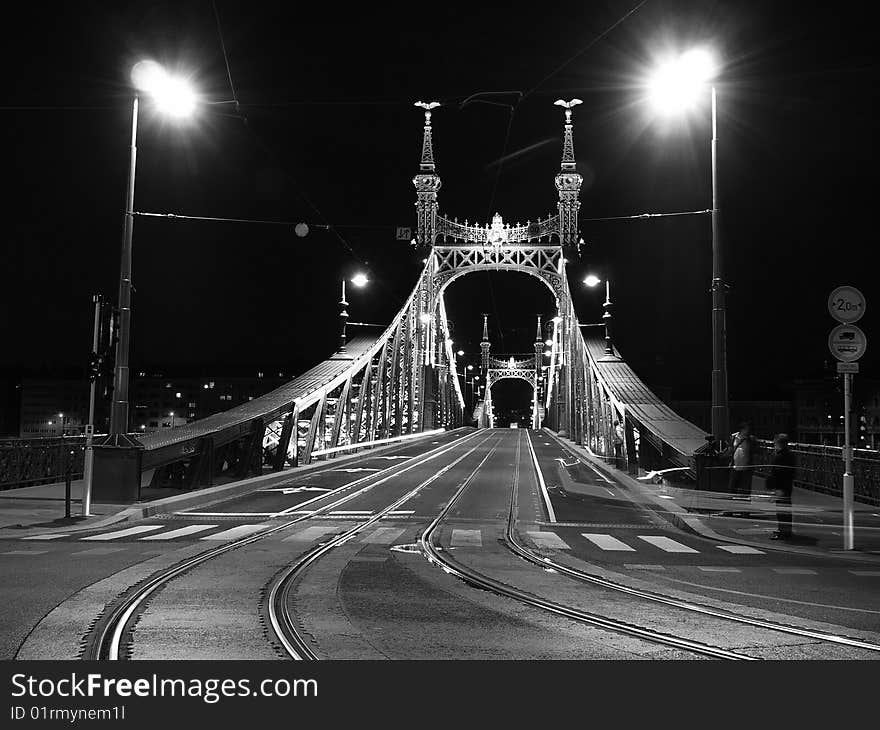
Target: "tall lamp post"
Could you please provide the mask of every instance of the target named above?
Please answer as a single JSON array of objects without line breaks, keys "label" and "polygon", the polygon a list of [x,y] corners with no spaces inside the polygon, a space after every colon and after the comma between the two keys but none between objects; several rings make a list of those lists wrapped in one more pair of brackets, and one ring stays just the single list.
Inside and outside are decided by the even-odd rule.
[{"label": "tall lamp post", "polygon": [[[340,311],[339,315],[340,321],[340,343],[339,352],[345,352],[346,350],[348,313],[347,310],[348,303],[346,299],[346,280],[343,278],[341,282],[341,290]],[[362,288],[369,283],[368,277],[362,273],[357,273],[349,280],[356,288]]]},{"label": "tall lamp post", "polygon": [[[612,304],[610,298],[610,280],[606,279],[606,300],[604,304],[603,322],[605,326],[605,355],[613,355],[612,339],[611,332],[611,323],[612,317],[611,310]],[[583,281],[584,284],[591,288],[595,287],[603,281],[594,274],[589,274]]]},{"label": "tall lamp post", "polygon": [[[710,85],[712,135],[711,140],[712,220],[712,317],[713,351],[712,390],[712,409],[711,413],[712,433],[718,443],[729,437],[729,411],[726,354],[726,292],[728,288],[723,275],[723,253],[719,222],[719,208],[717,178],[717,133],[716,90],[714,85]],[[692,49],[665,63],[656,70],[649,84],[652,99],[656,107],[663,113],[673,113],[688,109],[695,105],[706,86],[715,76],[716,65],[712,56],[706,49]]]},{"label": "tall lamp post", "polygon": [[138,92],[144,92],[152,98],[161,112],[171,117],[182,118],[189,116],[195,108],[196,97],[186,81],[172,76],[156,62],[147,60],[137,63],[132,69],[131,78],[135,91],[132,106],[132,117],[129,172],[126,196],[118,300],[118,338],[116,346],[112,405],[110,423],[110,433],[111,437],[127,433],[129,410],[129,367],[131,300],[132,250],[138,109],[139,101]]}]

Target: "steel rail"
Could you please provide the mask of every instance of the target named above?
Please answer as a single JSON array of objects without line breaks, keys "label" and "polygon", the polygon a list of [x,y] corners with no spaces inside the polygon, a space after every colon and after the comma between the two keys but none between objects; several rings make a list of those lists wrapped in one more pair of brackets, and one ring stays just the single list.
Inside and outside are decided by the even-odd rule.
[{"label": "steel rail", "polygon": [[[502,596],[512,598],[531,606],[577,621],[622,634],[636,637],[649,642],[681,649],[689,652],[720,659],[755,661],[754,657],[648,629],[567,606],[542,598],[499,581],[478,572],[443,553],[434,541],[436,531],[470,482],[470,478],[462,484],[444,508],[422,534],[419,543],[428,560],[466,583]],[[515,498],[518,483],[521,442],[521,437],[518,441],[512,494]]]},{"label": "steel rail", "polygon": [[102,659],[119,661],[123,636],[135,617],[135,613],[157,589],[184,573],[220,555],[253,543],[303,521],[314,518],[413,468],[419,466],[476,437],[479,431],[457,438],[452,442],[437,447],[402,464],[394,464],[379,472],[364,476],[296,506],[298,507],[334,496],[352,488],[386,475],[381,479],[339,499],[318,508],[310,514],[297,517],[253,535],[242,537],[179,562],[152,575],[122,595],[118,603],[106,617],[101,617],[90,633],[93,637],[87,644],[82,658],[88,660]]},{"label": "steel rail", "polygon": [[[276,576],[267,595],[269,622],[276,636],[290,657],[295,660],[315,660],[320,659],[296,627],[294,617],[290,610],[290,595],[298,580],[310,566],[331,550],[352,539],[356,534],[373,524],[408,501],[423,489],[459,463],[494,436],[490,435],[376,514],[324,543],[313,548],[293,564],[286,567]],[[498,446],[499,440],[463,482],[468,483]]]},{"label": "steel rail", "polygon": [[873,651],[880,651],[880,645],[852,638],[759,619],[686,601],[659,593],[634,588],[621,583],[570,567],[534,552],[523,545],[516,539],[515,530],[517,503],[516,481],[511,496],[505,543],[509,550],[519,557],[542,568],[550,568],[575,579],[650,601],[664,604],[695,613],[782,633]]}]

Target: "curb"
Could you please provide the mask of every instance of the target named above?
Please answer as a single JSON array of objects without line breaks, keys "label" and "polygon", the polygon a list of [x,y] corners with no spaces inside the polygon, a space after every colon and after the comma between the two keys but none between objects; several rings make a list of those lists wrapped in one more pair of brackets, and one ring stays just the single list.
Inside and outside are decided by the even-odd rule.
[{"label": "curb", "polygon": [[[88,531],[124,522],[133,522],[171,511],[206,506],[255,491],[253,487],[267,481],[281,477],[293,477],[333,466],[344,465],[363,458],[368,450],[370,457],[400,447],[401,443],[397,442],[374,448],[367,447],[356,453],[285,470],[263,474],[222,485],[195,490],[127,508],[88,524],[53,527],[28,526],[20,528],[0,528],[0,538],[28,537],[34,534],[50,534],[54,532],[75,533]],[[462,431],[467,427],[461,427],[442,434],[436,433],[410,439],[405,444],[417,444],[430,437],[443,437]]]},{"label": "curb", "polygon": [[622,486],[633,489],[653,504],[638,503],[669,523],[687,533],[708,539],[795,554],[826,558],[832,557],[870,564],[878,564],[878,557],[845,552],[833,553],[788,545],[768,545],[762,542],[725,536],[716,532],[675,502],[662,502],[642,485],[626,474],[610,467],[600,460],[590,455],[584,448],[558,436],[545,426],[541,429],[578,459],[584,459]]}]

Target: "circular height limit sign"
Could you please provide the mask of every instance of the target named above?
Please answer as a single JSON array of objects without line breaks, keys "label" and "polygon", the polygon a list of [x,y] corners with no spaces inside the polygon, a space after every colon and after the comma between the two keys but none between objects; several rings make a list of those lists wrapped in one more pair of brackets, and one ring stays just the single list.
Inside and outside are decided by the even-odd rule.
[{"label": "circular height limit sign", "polygon": [[855,362],[864,355],[867,343],[865,334],[859,327],[852,325],[839,325],[831,331],[828,340],[829,350],[836,359],[843,362]]},{"label": "circular height limit sign", "polygon": [[844,324],[853,324],[863,317],[866,306],[865,296],[857,288],[850,286],[840,286],[833,290],[828,299],[828,311],[835,320]]}]

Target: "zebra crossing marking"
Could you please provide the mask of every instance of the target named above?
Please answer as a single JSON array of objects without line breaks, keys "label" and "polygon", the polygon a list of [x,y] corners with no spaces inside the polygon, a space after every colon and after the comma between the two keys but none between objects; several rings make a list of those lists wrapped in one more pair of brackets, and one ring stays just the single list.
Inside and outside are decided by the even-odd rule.
[{"label": "zebra crossing marking", "polygon": [[234,539],[252,534],[270,528],[269,524],[258,524],[256,525],[242,525],[209,535],[205,536],[199,539],[206,541],[218,541]]},{"label": "zebra crossing marking", "polygon": [[107,555],[119,552],[126,551],[128,547],[98,547],[71,553],[71,555]]},{"label": "zebra crossing marking", "polygon": [[698,553],[699,551],[695,549],[664,536],[645,536],[639,535],[638,538],[653,545],[666,552],[675,553]]},{"label": "zebra crossing marking", "polygon": [[454,547],[482,547],[482,543],[481,530],[453,529],[450,545]]},{"label": "zebra crossing marking", "polygon": [[172,530],[168,532],[146,536],[140,539],[146,541],[158,541],[169,540],[205,531],[216,528],[218,525],[199,525],[191,525]]},{"label": "zebra crossing marking", "polygon": [[737,545],[720,545],[716,548],[734,554],[767,554],[763,551],[749,546]]},{"label": "zebra crossing marking", "polygon": [[625,543],[610,535],[605,534],[581,533],[581,535],[601,549],[607,551],[626,551],[633,552],[636,550]]},{"label": "zebra crossing marking", "polygon": [[165,525],[141,525],[109,533],[107,533],[81,538],[82,541],[106,541],[118,539],[161,529]]},{"label": "zebra crossing marking", "polygon": [[318,539],[331,532],[335,532],[340,528],[337,526],[311,526],[299,530],[292,534],[282,539],[282,542],[309,542]]},{"label": "zebra crossing marking", "polygon": [[401,536],[407,530],[404,528],[382,527],[367,535],[361,541],[362,543],[371,544],[391,544]]},{"label": "zebra crossing marking", "polygon": [[525,534],[539,547],[543,548],[558,549],[571,549],[569,545],[565,542],[554,532],[540,531],[532,531]]}]

